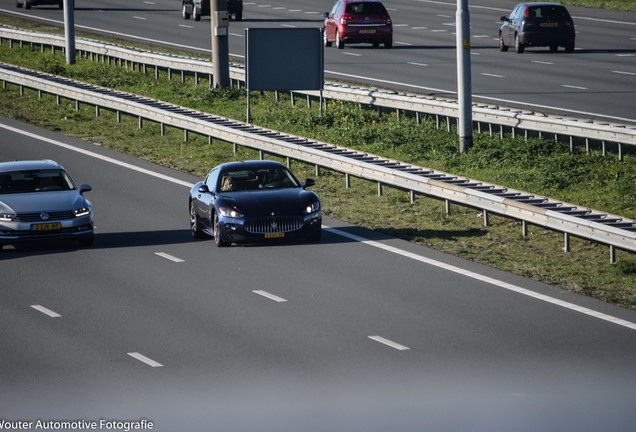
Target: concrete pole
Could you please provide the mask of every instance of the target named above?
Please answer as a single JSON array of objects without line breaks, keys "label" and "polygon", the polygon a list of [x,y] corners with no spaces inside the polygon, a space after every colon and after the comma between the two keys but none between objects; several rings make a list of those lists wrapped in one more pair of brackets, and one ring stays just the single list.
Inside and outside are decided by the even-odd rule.
[{"label": "concrete pole", "polygon": [[460,153],[467,151],[472,145],[473,140],[472,131],[472,99],[471,76],[471,66],[470,51],[471,47],[470,36],[470,18],[468,8],[468,0],[457,0],[456,25],[456,40],[458,91],[458,104],[459,112],[458,123],[459,145]]},{"label": "concrete pole", "polygon": [[75,55],[75,43],[74,20],[74,0],[63,0],[64,15],[65,37],[66,62],[70,65],[75,64],[76,60]]},{"label": "concrete pole", "polygon": [[227,0],[211,0],[211,29],[212,51],[213,73],[213,79],[212,88],[226,88],[230,86],[229,67],[229,14],[227,4]]}]

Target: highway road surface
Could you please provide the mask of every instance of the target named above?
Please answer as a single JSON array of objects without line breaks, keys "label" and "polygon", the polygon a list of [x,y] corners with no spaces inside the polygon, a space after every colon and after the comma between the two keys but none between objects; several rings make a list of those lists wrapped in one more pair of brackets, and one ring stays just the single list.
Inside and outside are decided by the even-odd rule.
[{"label": "highway road surface", "polygon": [[124,430],[127,421],[152,422],[153,431],[304,431],[406,432],[425,431],[534,432],[538,431],[621,432],[633,430],[636,418],[636,313],[613,306],[327,218],[321,243],[248,245],[219,249],[210,241],[193,241],[188,228],[187,191],[196,178],[94,145],[2,118],[0,122],[0,160],[51,158],[63,164],[79,183],[91,183],[97,228],[94,247],[83,249],[71,243],[36,244],[19,248],[7,247],[0,253],[0,427],[25,422],[23,430],[34,430],[38,420],[60,427],[55,430],[89,430],[94,421],[98,430]]},{"label": "highway road surface", "polygon": [[[633,102],[636,92],[636,12],[611,11],[576,7],[568,7],[576,22],[576,52],[568,55],[562,50],[553,54],[546,48],[530,48],[523,54],[499,51],[497,39],[501,16],[508,15],[516,2],[507,0],[470,0],[472,85],[474,102],[519,107],[538,112],[548,112],[620,123],[636,124],[636,109]],[[350,45],[341,50],[334,47],[325,48],[325,71],[328,78],[382,88],[396,89],[410,92],[454,97],[457,90],[455,17],[458,2],[451,0],[393,0],[385,2],[394,23],[394,47],[390,49],[374,49],[369,45]],[[211,51],[211,24],[209,16],[198,22],[181,18],[181,0],[75,0],[75,21],[77,31],[85,31],[205,54]],[[229,50],[233,61],[244,61],[245,29],[261,27],[284,28],[305,27],[322,28],[322,14],[332,8],[333,1],[297,0],[292,3],[282,0],[244,1],[244,21],[230,23]],[[0,6],[0,14],[31,19],[59,26],[63,26],[63,12],[56,7],[34,7],[30,10],[18,9],[10,0]]]}]

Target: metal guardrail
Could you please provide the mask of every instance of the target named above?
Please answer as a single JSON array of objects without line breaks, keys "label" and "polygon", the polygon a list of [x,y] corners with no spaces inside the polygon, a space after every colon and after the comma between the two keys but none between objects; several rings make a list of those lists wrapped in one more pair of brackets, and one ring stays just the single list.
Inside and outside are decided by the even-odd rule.
[{"label": "metal guardrail", "polygon": [[0,79],[5,87],[7,82],[20,86],[21,91],[28,88],[75,100],[77,105],[84,103],[118,112],[124,112],[137,117],[149,120],[167,125],[229,142],[312,164],[346,174],[348,183],[350,175],[377,182],[380,193],[382,184],[408,191],[430,196],[483,210],[485,224],[487,224],[489,211],[523,221],[523,234],[527,235],[527,223],[565,233],[565,249],[569,251],[569,234],[610,245],[610,262],[616,260],[616,248],[636,253],[636,221],[540,196],[408,164],[322,142],[290,135],[148,98],[75,81],[57,76],[0,63]]},{"label": "metal guardrail", "polygon": [[[483,123],[490,125],[499,125],[501,135],[506,127],[514,134],[518,131],[530,131],[574,138],[585,139],[588,145],[590,140],[618,144],[619,160],[623,157],[622,144],[636,146],[636,126],[545,114],[494,105],[473,104],[473,122],[479,126]],[[409,111],[450,118],[458,118],[458,104],[454,99],[403,93],[366,88],[358,88],[327,82],[322,96],[327,99],[333,99],[363,104],[381,108]],[[199,60],[182,56],[162,54],[84,39],[77,39],[75,45],[77,51],[104,58],[115,58],[127,63],[143,65],[144,70],[148,67],[154,68],[157,75],[159,69],[168,70],[170,75],[175,71],[212,76],[212,63],[208,60]],[[14,42],[55,47],[61,49],[65,48],[65,41],[63,36],[35,32],[0,26],[0,40],[5,39]],[[244,68],[233,65],[230,69],[230,79],[241,82],[245,80]],[[320,93],[313,91],[299,91],[295,93],[318,97]]]}]

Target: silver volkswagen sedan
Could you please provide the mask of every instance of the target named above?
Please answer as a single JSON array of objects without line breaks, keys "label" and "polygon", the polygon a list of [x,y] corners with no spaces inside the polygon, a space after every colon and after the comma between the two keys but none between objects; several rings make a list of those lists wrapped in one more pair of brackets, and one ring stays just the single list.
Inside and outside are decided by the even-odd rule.
[{"label": "silver volkswagen sedan", "polygon": [[76,239],[84,246],[92,245],[94,234],[94,225],[92,203],[82,195],[92,189],[90,185],[84,184],[78,188],[70,176],[59,163],[50,160],[26,161],[0,162],[0,249],[5,245],[27,241],[51,239]]}]

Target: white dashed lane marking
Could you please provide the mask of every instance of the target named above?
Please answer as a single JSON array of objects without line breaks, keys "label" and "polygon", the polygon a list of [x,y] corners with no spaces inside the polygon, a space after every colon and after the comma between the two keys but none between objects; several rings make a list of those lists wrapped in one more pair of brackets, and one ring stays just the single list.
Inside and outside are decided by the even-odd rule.
[{"label": "white dashed lane marking", "polygon": [[267,298],[274,301],[279,302],[287,302],[287,300],[283,298],[279,297],[275,295],[262,290],[253,290],[254,293]]},{"label": "white dashed lane marking", "polygon": [[43,306],[39,305],[31,305],[32,308],[50,317],[55,318],[61,317],[61,315]]},{"label": "white dashed lane marking", "polygon": [[380,336],[369,336],[369,339],[371,339],[375,341],[400,351],[409,350],[410,348],[382,337]]},{"label": "white dashed lane marking", "polygon": [[155,361],[137,352],[129,352],[128,355],[134,358],[139,361],[144,363],[154,368],[158,367],[162,367],[164,366],[160,363]]},{"label": "white dashed lane marking", "polygon": [[185,262],[184,260],[173,256],[163,252],[155,252],[155,256],[156,255],[174,262],[179,263]]}]

